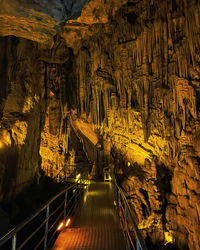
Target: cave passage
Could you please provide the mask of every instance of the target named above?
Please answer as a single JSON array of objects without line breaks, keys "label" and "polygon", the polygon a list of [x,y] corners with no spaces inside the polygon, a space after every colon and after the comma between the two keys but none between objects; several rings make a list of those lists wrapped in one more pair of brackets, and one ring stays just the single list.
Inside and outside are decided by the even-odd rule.
[{"label": "cave passage", "polygon": [[85,192],[82,200],[75,214],[74,219],[70,227],[65,230],[66,231],[61,232],[52,249],[80,249],[84,248],[91,249],[113,249],[126,250],[126,244],[124,236],[122,231],[120,227],[120,222],[118,216],[117,218],[116,209],[114,205],[114,198],[113,193],[112,184],[107,182],[95,182],[90,184]]},{"label": "cave passage", "polygon": [[[112,174],[125,196],[139,232],[149,249],[158,250],[176,249],[181,250],[200,249],[200,88],[200,0],[66,0],[0,0],[0,238],[36,211],[46,202],[62,190],[71,182],[76,183],[77,176],[90,181],[110,181]],[[104,191],[110,185],[96,183],[90,189],[102,187]],[[90,195],[95,202],[88,206],[96,206],[95,199],[101,196]],[[109,193],[102,196],[102,211],[104,200]]]}]

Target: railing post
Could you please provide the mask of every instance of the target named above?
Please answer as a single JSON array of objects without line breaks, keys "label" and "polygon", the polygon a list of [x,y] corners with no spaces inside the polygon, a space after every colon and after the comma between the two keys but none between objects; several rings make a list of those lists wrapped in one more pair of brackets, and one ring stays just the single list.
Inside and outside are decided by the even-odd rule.
[{"label": "railing post", "polygon": [[78,191],[77,197],[77,201],[80,200],[80,185],[81,184],[77,185],[77,193]]},{"label": "railing post", "polygon": [[75,193],[76,191],[75,198],[75,210],[77,206],[77,195],[78,189],[77,191],[78,184],[76,184],[75,189],[76,187]]},{"label": "railing post", "polygon": [[81,184],[79,187],[79,200],[80,200],[82,192],[82,187],[84,190],[84,186]]},{"label": "railing post", "polygon": [[120,191],[118,190],[117,194],[118,198],[117,196],[118,208],[120,214],[121,207],[120,209]]},{"label": "railing post", "polygon": [[12,250],[16,250],[16,234],[14,234],[12,238]]},{"label": "railing post", "polygon": [[49,219],[47,219],[49,216],[49,204],[47,207],[46,214],[46,218],[47,220],[45,224],[45,231],[44,246],[44,250],[47,248],[47,238],[48,234],[47,236],[48,229],[48,225]]},{"label": "railing post", "polygon": [[136,250],[140,250],[140,248],[139,239],[137,237],[136,242]]},{"label": "railing post", "polygon": [[115,193],[115,198],[117,204],[118,202],[118,191],[116,186],[113,182],[113,185]]},{"label": "railing post", "polygon": [[129,228],[128,223],[129,225],[128,220],[128,210],[126,204],[125,206],[125,215],[126,221],[127,233],[126,231],[127,235],[127,239],[128,247],[129,250],[132,248],[130,248],[130,244],[128,236],[128,232]]},{"label": "railing post", "polygon": [[127,227],[128,229],[128,212],[126,204],[125,207],[125,213],[126,219]]},{"label": "railing post", "polygon": [[66,219],[66,215],[67,201],[68,191],[65,192],[65,196],[64,209],[64,214],[63,212],[64,216],[64,221]]}]

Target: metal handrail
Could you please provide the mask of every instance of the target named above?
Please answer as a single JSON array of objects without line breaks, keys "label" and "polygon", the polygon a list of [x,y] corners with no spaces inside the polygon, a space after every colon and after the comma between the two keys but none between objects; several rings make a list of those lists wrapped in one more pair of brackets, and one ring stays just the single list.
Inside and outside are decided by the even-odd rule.
[{"label": "metal handrail", "polygon": [[[85,165],[89,166],[91,163],[86,164],[82,164],[82,165],[79,163],[80,164],[76,163],[78,164],[75,163],[75,164],[63,166],[59,172],[53,177],[51,177],[55,180],[60,176],[63,171],[64,175],[64,180],[68,180],[68,178],[72,178],[75,179],[75,176],[74,178],[75,174],[75,171],[70,172],[69,169],[67,172],[66,167],[72,167],[70,166],[74,167],[78,166],[85,166]],[[71,177],[67,176],[68,173],[69,175],[69,173],[74,175],[73,177]]]},{"label": "metal handrail", "polygon": [[[47,239],[48,235],[48,234],[53,227],[58,221],[58,220],[62,215],[62,213],[65,221],[66,217],[66,210],[71,202],[72,202],[73,198],[75,198],[73,203],[71,204],[70,211],[72,211],[73,207],[76,208],[77,206],[77,202],[80,197],[81,192],[77,191],[80,190],[84,191],[84,190],[83,186],[87,185],[85,180],[83,181],[79,180],[79,182],[77,182],[71,185],[63,190],[53,197],[47,202],[38,210],[32,215],[30,216],[24,221],[14,228],[4,236],[0,239],[0,247],[4,245],[6,243],[12,238],[12,245],[11,250],[20,249],[29,242],[32,238],[42,227],[43,226],[45,226],[44,236],[42,238],[42,242],[41,240],[40,245],[44,240],[44,249],[46,249],[48,245]],[[46,208],[46,216],[45,220],[41,222],[41,223],[33,232],[29,234],[28,238],[26,239],[22,242],[20,242],[20,245],[17,249],[17,233],[21,231],[28,223],[32,222],[36,217],[40,215],[41,212],[45,210]],[[65,193],[65,197],[61,203],[50,213],[50,205],[58,198]],[[62,208],[63,204],[64,206],[63,210],[60,214],[54,223],[48,229],[49,225],[49,220],[58,210]],[[75,193],[71,196],[69,200],[67,202],[67,195],[69,190],[74,190],[75,187]],[[56,231],[52,234],[54,235]],[[67,214],[69,215],[69,211]]]},{"label": "metal handrail", "polygon": [[[125,236],[126,236],[128,248],[131,249],[130,246],[131,243],[132,248],[135,249],[135,247],[133,244],[134,241],[136,244],[136,249],[139,250],[147,250],[147,248],[144,241],[142,236],[137,226],[137,224],[133,215],[131,209],[124,193],[120,187],[118,185],[114,177],[113,179],[113,184],[116,189],[116,197],[115,197],[117,201],[119,212],[120,215],[121,211],[124,216],[122,217],[126,219],[125,223],[124,220],[122,221],[123,225],[123,229],[124,227],[127,231]],[[128,226],[129,222],[133,226],[133,230],[135,234],[135,238],[134,240],[130,239],[132,240],[129,239],[131,231],[130,231]],[[123,202],[120,201],[122,200]]]}]

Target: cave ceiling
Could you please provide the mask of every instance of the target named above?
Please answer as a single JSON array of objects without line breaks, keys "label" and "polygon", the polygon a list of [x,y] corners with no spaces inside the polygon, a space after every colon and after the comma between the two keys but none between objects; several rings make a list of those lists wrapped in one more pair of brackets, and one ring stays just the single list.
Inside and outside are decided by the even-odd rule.
[{"label": "cave ceiling", "polygon": [[104,1],[95,0],[91,1],[87,0],[50,0],[52,1],[44,0],[28,0],[30,1],[22,0],[14,0],[8,1],[4,0],[0,0],[0,23],[1,27],[0,32],[0,36],[7,36],[11,35],[28,39],[47,46],[52,46],[53,37],[58,33],[62,33],[65,38],[67,45],[72,46],[75,40],[80,40],[81,37],[86,35],[92,35],[92,30],[90,26],[96,24],[103,24],[107,23],[110,16],[114,14],[121,5],[127,2],[126,0],[114,0],[110,1],[102,0]]},{"label": "cave ceiling", "polygon": [[[7,147],[2,154],[6,156],[4,162],[0,156],[0,198],[8,191],[12,194],[16,187],[26,185],[37,175],[40,167],[50,176],[56,176],[61,167],[80,163],[79,156],[85,161],[84,149],[89,161],[96,164],[102,170],[105,162],[114,166],[117,175],[137,214],[139,225],[145,236],[149,235],[153,243],[159,242],[174,243],[181,249],[200,249],[199,233],[200,207],[200,51],[200,5],[198,0],[81,0],[9,0],[0,0],[0,45],[2,49],[0,55],[0,139]],[[11,171],[13,162],[6,161],[16,156],[16,171]],[[9,178],[9,171],[14,175]],[[80,146],[80,140],[85,146]]]}]

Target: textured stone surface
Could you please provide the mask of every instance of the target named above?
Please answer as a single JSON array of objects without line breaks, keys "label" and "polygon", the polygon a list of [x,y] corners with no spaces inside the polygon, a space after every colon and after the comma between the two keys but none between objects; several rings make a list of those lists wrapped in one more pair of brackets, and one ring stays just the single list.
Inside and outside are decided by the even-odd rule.
[{"label": "textured stone surface", "polygon": [[[82,146],[76,136],[82,140],[88,159],[94,162],[100,162],[98,175],[106,164],[114,165],[118,180],[124,189],[136,215],[140,229],[153,245],[152,249],[161,248],[172,242],[179,249],[199,249],[200,196],[200,116],[200,23],[199,19],[200,9],[199,2],[192,0],[147,1],[123,0],[119,1],[91,0],[83,9],[79,18],[74,4],[74,20],[68,20],[51,45],[52,50],[23,39],[16,39],[12,37],[1,39],[0,66],[0,82],[1,86],[0,97],[1,141],[6,145],[1,152],[0,171],[1,194],[7,195],[9,183],[10,191],[31,179],[36,173],[40,162],[48,174],[54,176],[65,163],[72,165],[78,161],[77,153]],[[26,32],[16,16],[16,27],[3,20],[0,31],[5,36],[5,23],[8,23],[13,34],[41,42],[46,41],[55,34],[54,25],[65,20],[57,16],[54,9],[48,10],[44,6],[41,19],[37,22],[36,33]],[[18,162],[16,170],[12,169],[13,162]],[[49,31],[42,27],[44,19]],[[26,13],[27,4],[20,13]],[[3,3],[10,6],[15,2]],[[43,30],[38,30],[38,23]],[[29,15],[26,21],[32,20]],[[0,14],[0,20],[5,17]]]},{"label": "textured stone surface", "polygon": [[70,128],[70,124],[67,106],[71,103],[67,94],[67,73],[69,78],[72,63],[73,53],[66,46],[61,38],[55,37],[53,46],[51,50],[44,49],[39,45],[33,42],[21,38],[10,37],[0,38],[1,49],[0,58],[1,65],[0,82],[1,89],[0,94],[0,169],[1,173],[0,178],[0,199],[7,199],[19,193],[21,190],[32,182],[35,177],[39,181],[41,167],[50,177],[55,177],[65,165],[67,171],[72,165],[72,171],[76,170],[77,163],[80,163],[88,168],[89,163],[83,150],[83,146]]},{"label": "textured stone surface", "polygon": [[55,35],[59,28],[67,20],[77,18],[81,13],[81,11],[84,5],[88,0],[50,0],[52,1],[44,0],[12,0],[8,1],[2,0],[0,2],[1,9],[0,10],[0,23],[1,27],[0,31],[0,35],[3,36],[13,35],[46,44],[51,44],[53,36]]},{"label": "textured stone surface", "polygon": [[0,43],[5,45],[5,50],[1,50],[1,59],[2,69],[0,78],[1,92],[1,107],[0,111],[1,117],[0,125],[1,157],[1,181],[0,185],[1,189],[1,199],[2,195],[6,198],[18,192],[33,179],[34,176],[37,171],[40,158],[39,153],[40,131],[42,124],[42,117],[45,112],[45,93],[44,70],[44,63],[36,61],[37,53],[36,45],[29,41],[12,37],[1,38]]},{"label": "textured stone surface", "polygon": [[94,36],[97,31],[96,28],[99,25],[108,23],[110,19],[112,19],[116,12],[119,8],[121,6],[127,2],[126,0],[111,0],[107,1],[103,0],[93,0],[84,6],[84,7],[81,14],[77,19],[73,20],[68,20],[62,30],[61,34],[64,38],[66,42],[66,43],[69,47],[73,47],[75,54],[77,50],[78,50],[82,43],[82,39],[83,39],[88,36]]},{"label": "textured stone surface", "polygon": [[73,49],[76,56],[74,71],[77,79],[77,111],[80,117],[93,125],[94,131],[104,139],[104,151],[113,156],[119,178],[130,199],[138,218],[139,226],[143,231],[145,236],[147,232],[153,243],[159,246],[172,242],[182,249],[189,247],[191,249],[199,248],[199,192],[199,133],[200,129],[199,116],[199,71],[199,43],[200,39],[199,6],[195,1],[165,1],[161,3],[157,1],[131,1],[121,6],[109,20],[101,23],[93,23],[81,25],[71,21],[65,25],[67,31],[82,34],[78,37],[72,36],[72,41],[68,37],[64,37]]}]

